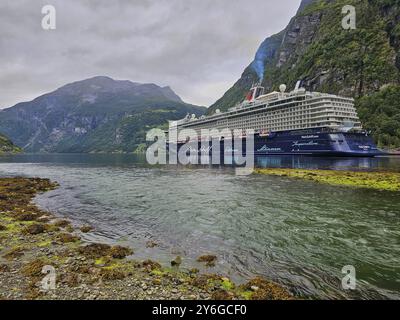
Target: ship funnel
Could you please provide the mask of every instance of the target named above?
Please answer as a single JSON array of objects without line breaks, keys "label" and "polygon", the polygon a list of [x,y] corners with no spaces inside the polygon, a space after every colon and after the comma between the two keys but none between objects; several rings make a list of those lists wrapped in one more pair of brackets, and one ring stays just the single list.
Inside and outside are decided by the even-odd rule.
[{"label": "ship funnel", "polygon": [[254,85],[253,85],[246,97],[246,100],[249,101],[253,101],[263,94],[264,92],[264,87],[258,84]]}]

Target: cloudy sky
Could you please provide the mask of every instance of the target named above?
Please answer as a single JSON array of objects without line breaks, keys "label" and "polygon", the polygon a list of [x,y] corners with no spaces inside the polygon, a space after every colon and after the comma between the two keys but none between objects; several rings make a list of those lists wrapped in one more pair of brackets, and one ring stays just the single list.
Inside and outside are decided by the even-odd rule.
[{"label": "cloudy sky", "polygon": [[[297,10],[301,0],[95,0],[0,0],[0,108],[9,107],[18,102],[30,100],[70,82],[98,75],[104,75],[119,79],[126,79],[138,82],[151,82],[163,86],[168,85],[187,102],[208,106],[221,96],[240,76],[245,67],[251,62],[259,45],[266,37],[282,30]],[[56,30],[42,30],[42,6],[50,4],[56,8],[57,18]]]}]

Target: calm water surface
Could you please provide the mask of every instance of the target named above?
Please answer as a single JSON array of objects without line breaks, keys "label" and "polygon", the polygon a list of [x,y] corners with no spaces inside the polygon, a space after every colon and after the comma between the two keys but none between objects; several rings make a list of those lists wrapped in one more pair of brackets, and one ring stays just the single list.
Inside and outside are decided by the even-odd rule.
[{"label": "calm water surface", "polygon": [[[177,255],[182,255],[186,267],[199,267],[195,260],[200,254],[211,253],[218,255],[218,266],[207,271],[223,273],[240,282],[256,275],[263,275],[288,287],[291,291],[311,297],[330,298],[400,298],[400,197],[398,193],[328,186],[305,181],[269,176],[236,176],[233,168],[220,166],[216,167],[197,166],[187,167],[166,166],[154,167],[148,166],[143,157],[128,155],[19,155],[0,158],[0,176],[20,175],[46,177],[59,182],[61,187],[36,198],[39,205],[77,223],[92,224],[97,230],[84,236],[87,240],[126,244],[135,248],[135,258],[154,258],[166,264]],[[400,158],[354,159],[340,159],[297,157],[267,157],[257,159],[257,165],[263,167],[282,167],[400,171]],[[357,271],[357,290],[349,292],[341,289],[342,267],[353,264]],[[147,250],[145,243],[151,239],[160,244],[157,248]]]}]

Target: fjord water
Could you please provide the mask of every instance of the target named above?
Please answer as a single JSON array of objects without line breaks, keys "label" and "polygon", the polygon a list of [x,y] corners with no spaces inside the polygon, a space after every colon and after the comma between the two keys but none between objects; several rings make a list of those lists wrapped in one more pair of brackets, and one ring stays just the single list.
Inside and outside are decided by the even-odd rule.
[{"label": "fjord water", "polygon": [[[312,182],[264,175],[236,176],[233,168],[221,166],[148,166],[143,157],[131,155],[23,155],[0,157],[0,176],[35,176],[49,178],[60,183],[59,188],[36,198],[38,205],[78,224],[89,224],[95,227],[95,232],[83,236],[88,240],[131,245],[135,251],[134,259],[152,258],[167,264],[179,254],[183,257],[183,267],[201,267],[195,260],[201,254],[209,253],[218,255],[217,266],[205,271],[222,273],[240,282],[259,274],[287,286],[291,291],[308,297],[329,298],[400,298],[400,198],[399,193],[331,186]],[[400,171],[400,158],[378,158],[372,159],[288,157],[257,158],[256,165],[263,167],[280,167]],[[342,290],[342,267],[352,265],[356,268],[357,288],[353,291]],[[145,248],[150,239],[160,244],[155,248]]]}]

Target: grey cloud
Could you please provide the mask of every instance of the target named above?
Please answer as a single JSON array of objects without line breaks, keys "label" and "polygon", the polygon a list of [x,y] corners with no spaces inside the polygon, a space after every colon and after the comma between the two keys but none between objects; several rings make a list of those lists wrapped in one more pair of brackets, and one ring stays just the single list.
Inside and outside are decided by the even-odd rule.
[{"label": "grey cloud", "polygon": [[[208,106],[221,96],[239,77],[244,68],[251,62],[258,46],[266,37],[283,29],[297,10],[300,0],[150,0],[118,1],[96,0],[2,0],[0,4],[0,108],[33,98],[70,82],[96,75],[106,75],[118,79],[127,79],[138,82],[150,82],[170,86],[187,102]],[[57,12],[57,29],[53,31],[41,30],[41,7],[47,4],[55,5]]]}]

